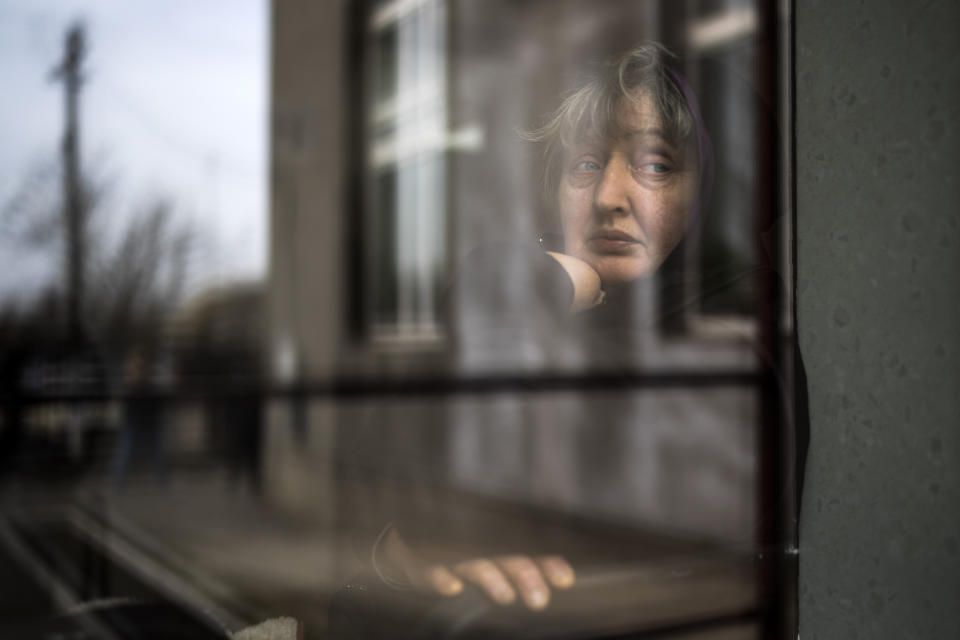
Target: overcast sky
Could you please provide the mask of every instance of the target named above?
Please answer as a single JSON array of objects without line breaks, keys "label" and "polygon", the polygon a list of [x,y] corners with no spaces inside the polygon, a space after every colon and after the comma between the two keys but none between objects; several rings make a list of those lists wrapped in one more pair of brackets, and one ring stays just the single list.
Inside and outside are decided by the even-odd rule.
[{"label": "overcast sky", "polygon": [[[262,276],[265,271],[267,215],[268,7],[266,0],[11,0],[0,0],[0,206],[4,205],[24,179],[42,163],[57,160],[63,128],[63,85],[50,81],[50,71],[62,59],[64,31],[78,17],[86,23],[88,40],[87,79],[81,98],[81,140],[83,161],[93,174],[108,178],[114,185],[108,209],[111,229],[120,230],[135,207],[154,195],[171,196],[181,214],[201,230],[201,250],[194,275],[202,280],[228,281]],[[4,269],[0,269],[0,299],[30,289],[61,266],[49,257],[32,257],[10,243],[9,234],[0,238]]]}]

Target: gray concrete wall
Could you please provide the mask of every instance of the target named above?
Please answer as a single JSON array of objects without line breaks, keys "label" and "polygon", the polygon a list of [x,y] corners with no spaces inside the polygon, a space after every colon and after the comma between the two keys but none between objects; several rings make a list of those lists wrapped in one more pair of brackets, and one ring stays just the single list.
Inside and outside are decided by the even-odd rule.
[{"label": "gray concrete wall", "polygon": [[800,634],[802,638],[960,638],[960,502],[957,464],[960,441],[960,247],[958,240],[960,144],[960,2],[796,0],[798,313],[800,338],[810,381],[812,437],[801,516],[800,595]]}]

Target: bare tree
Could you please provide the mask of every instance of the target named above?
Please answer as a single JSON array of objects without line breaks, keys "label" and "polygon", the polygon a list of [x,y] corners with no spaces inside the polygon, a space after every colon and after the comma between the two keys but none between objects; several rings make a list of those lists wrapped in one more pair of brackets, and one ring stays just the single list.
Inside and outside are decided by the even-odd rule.
[{"label": "bare tree", "polygon": [[[80,228],[86,250],[83,264],[85,288],[81,309],[81,321],[90,338],[98,341],[123,342],[157,339],[182,298],[196,244],[196,232],[177,217],[173,200],[168,197],[152,197],[134,211],[119,234],[109,232],[112,225],[106,218],[105,204],[112,189],[109,181],[85,176],[82,183],[83,217]],[[41,165],[31,172],[0,211],[0,228],[15,251],[25,254],[39,254],[61,265],[65,259],[66,243],[58,188],[61,178],[55,163]],[[65,314],[63,301],[52,303],[50,297],[63,298],[66,287],[54,275],[33,300]]]},{"label": "bare tree", "polygon": [[140,337],[154,338],[181,301],[195,237],[189,228],[177,223],[173,206],[169,200],[159,198],[150,202],[135,215],[112,250],[92,252],[88,264],[88,292],[83,314],[91,329],[95,328],[116,339],[131,340]]}]

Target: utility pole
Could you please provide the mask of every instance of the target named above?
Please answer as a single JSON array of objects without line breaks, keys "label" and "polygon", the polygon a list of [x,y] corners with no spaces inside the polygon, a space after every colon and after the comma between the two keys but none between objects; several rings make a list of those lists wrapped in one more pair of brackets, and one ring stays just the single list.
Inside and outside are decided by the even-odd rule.
[{"label": "utility pole", "polygon": [[83,339],[83,330],[80,316],[84,285],[85,221],[84,200],[82,192],[79,153],[79,132],[78,121],[79,93],[84,80],[81,68],[86,52],[86,40],[84,26],[80,23],[74,23],[66,33],[64,59],[53,71],[53,78],[64,82],[66,127],[64,133],[62,148],[64,171],[64,220],[66,231],[65,283],[67,287],[68,336],[75,345]]}]

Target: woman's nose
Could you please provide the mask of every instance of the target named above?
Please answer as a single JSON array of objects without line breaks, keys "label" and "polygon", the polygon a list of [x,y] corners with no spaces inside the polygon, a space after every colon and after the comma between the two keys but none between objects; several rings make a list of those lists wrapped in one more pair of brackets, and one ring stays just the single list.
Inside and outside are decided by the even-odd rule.
[{"label": "woman's nose", "polygon": [[607,214],[624,213],[629,211],[628,189],[631,178],[629,168],[625,160],[614,155],[607,163],[595,188],[594,201],[596,211],[600,214]]}]

